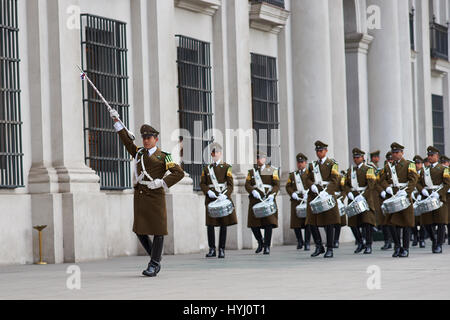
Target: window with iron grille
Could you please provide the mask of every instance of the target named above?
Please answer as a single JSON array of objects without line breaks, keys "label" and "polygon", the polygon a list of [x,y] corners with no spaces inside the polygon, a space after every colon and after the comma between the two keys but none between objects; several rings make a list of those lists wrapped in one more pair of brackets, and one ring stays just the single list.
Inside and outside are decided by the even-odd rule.
[{"label": "window with iron grille", "polygon": [[[116,109],[125,125],[128,126],[129,118],[127,61],[126,24],[122,22],[114,20],[87,14],[81,14],[81,23],[82,68],[103,95],[112,108]],[[102,189],[109,190],[123,190],[131,187],[130,166],[130,158],[114,129],[107,107],[92,88],[85,82],[83,89],[85,155],[86,164],[92,168],[100,176]]]},{"label": "window with iron grille", "polygon": [[180,35],[176,35],[178,43],[177,52],[178,80],[179,104],[179,114],[180,128],[185,130],[189,135],[180,137],[182,144],[182,165],[184,170],[189,173],[194,183],[194,190],[200,190],[200,178],[203,167],[211,160],[203,154],[203,150],[213,141],[209,131],[212,127],[212,101],[211,78],[210,44],[205,42]]},{"label": "window with iron grille", "polygon": [[410,44],[411,50],[415,50],[415,40],[414,23],[414,17],[415,17],[414,13],[414,9],[412,9],[412,10],[409,14],[409,18],[410,36]]},{"label": "window with iron grille", "polygon": [[253,116],[253,127],[256,132],[256,149],[267,152],[268,158],[272,164],[278,167],[280,164],[280,160],[279,117],[278,86],[276,58],[251,53],[251,74],[252,94]]},{"label": "window with iron grille", "polygon": [[432,58],[438,58],[448,60],[448,25],[441,25],[435,22],[435,17],[433,17],[433,21],[430,25],[431,55]]},{"label": "window with iron grille", "polygon": [[433,145],[440,150],[441,154],[445,154],[445,143],[444,134],[445,130],[444,125],[444,115],[443,100],[443,96],[436,95],[432,95],[432,107],[433,129]]},{"label": "window with iron grille", "polygon": [[23,175],[22,131],[21,111],[19,67],[18,24],[18,0],[2,0],[0,3],[0,107],[0,188],[18,188],[24,186]]}]

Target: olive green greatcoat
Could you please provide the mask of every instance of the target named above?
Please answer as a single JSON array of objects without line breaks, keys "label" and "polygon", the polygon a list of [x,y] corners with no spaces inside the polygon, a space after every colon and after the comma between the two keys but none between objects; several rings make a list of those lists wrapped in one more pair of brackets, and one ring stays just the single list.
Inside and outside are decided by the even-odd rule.
[{"label": "olive green greatcoat", "polygon": [[[260,174],[263,184],[270,185],[272,186],[272,190],[265,188],[265,194],[260,190],[256,188],[256,183],[255,181],[253,169],[248,171],[248,174],[246,179],[245,188],[249,195],[248,221],[247,226],[250,228],[256,227],[255,228],[267,226],[271,225],[272,227],[277,228],[278,226],[278,211],[274,214],[268,217],[262,218],[256,218],[253,212],[253,206],[261,201],[257,199],[252,196],[252,191],[255,190],[260,193],[263,200],[266,194],[268,196],[271,194],[277,195],[280,187],[280,181],[278,171],[279,170],[267,164],[262,172],[260,167],[257,168],[257,170]],[[274,200],[276,204],[276,198]]]},{"label": "olive green greatcoat", "polygon": [[[410,202],[413,203],[411,195],[415,188],[419,177],[416,171],[415,164],[402,158],[395,166],[399,182],[400,183],[407,183],[406,192]],[[386,214],[386,224],[389,225],[404,227],[414,227],[415,223],[414,214],[412,204],[407,209],[391,214]],[[380,179],[379,186],[384,190],[393,184],[391,171],[388,165],[386,165],[383,170]],[[394,195],[400,190],[396,187],[392,187]],[[386,200],[393,196],[387,195]]]},{"label": "olive green greatcoat", "polygon": [[235,210],[229,215],[225,217],[217,218],[213,218],[209,216],[208,211],[208,205],[217,199],[211,199],[207,194],[209,190],[213,191],[217,197],[218,193],[214,187],[210,187],[213,183],[211,178],[210,173],[208,168],[213,168],[216,177],[219,184],[226,183],[227,187],[225,194],[230,201],[232,201],[231,196],[233,191],[233,187],[232,166],[226,163],[222,162],[219,165],[211,164],[205,167],[202,172],[200,183],[200,187],[202,191],[205,195],[206,219],[206,226],[229,226],[237,224],[237,218]]},{"label": "olive green greatcoat", "polygon": [[[134,199],[134,215],[133,232],[140,235],[167,235],[167,215],[164,188],[150,190],[146,185],[138,184],[135,186]],[[150,157],[147,150],[143,148],[138,148],[129,137],[125,129],[118,132],[121,140],[132,157],[139,162],[136,164],[137,176],[140,176],[142,172],[141,160],[143,160],[146,170],[152,179],[163,179],[167,186],[169,188],[184,178],[184,172],[181,167],[173,162],[170,154],[163,152],[158,148]],[[143,181],[150,181],[146,176]],[[164,177],[168,170],[170,174]]]}]

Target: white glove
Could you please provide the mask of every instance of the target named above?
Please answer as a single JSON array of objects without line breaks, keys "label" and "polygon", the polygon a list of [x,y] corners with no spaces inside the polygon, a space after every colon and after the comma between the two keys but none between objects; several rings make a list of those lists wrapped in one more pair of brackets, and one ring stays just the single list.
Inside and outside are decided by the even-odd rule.
[{"label": "white glove", "polygon": [[402,190],[398,192],[397,195],[398,196],[407,196],[407,192],[404,190]]},{"label": "white glove", "polygon": [[364,201],[365,200],[364,196],[360,195],[358,195],[355,199],[355,201],[358,201],[356,202],[360,201]]},{"label": "white glove", "polygon": [[156,179],[152,181],[148,187],[151,189],[158,189],[164,187],[164,181],[160,179]]},{"label": "white glove", "polygon": [[267,201],[274,201],[274,196],[275,198],[274,194],[270,194],[267,198]]},{"label": "white glove", "polygon": [[386,192],[384,191],[382,191],[381,194],[380,194],[383,199],[387,198],[386,197]]},{"label": "white glove", "polygon": [[429,190],[423,189],[422,191],[422,195],[426,197],[429,197],[430,195],[428,191]]},{"label": "white glove", "polygon": [[207,194],[209,197],[209,198],[213,199],[217,199],[218,198],[215,193],[211,190],[209,190]]},{"label": "white glove", "polygon": [[253,197],[259,200],[262,200],[260,193],[255,190],[253,190],[252,193]]},{"label": "white glove", "polygon": [[116,111],[118,110],[112,109],[110,111],[110,116],[113,120],[115,119],[119,119],[120,117],[118,112]]},{"label": "white glove", "polygon": [[292,193],[291,197],[293,197],[291,198],[297,201],[300,201],[300,199],[297,193],[293,192],[295,193]]},{"label": "white glove", "polygon": [[393,195],[393,191],[392,187],[387,187],[385,191],[386,191],[387,194]]},{"label": "white glove", "polygon": [[316,185],[312,185],[310,189],[311,189],[311,191],[317,194],[319,193],[318,189]]},{"label": "white glove", "polygon": [[440,197],[438,193],[434,191],[433,191],[430,196],[435,199],[439,199]]},{"label": "white glove", "polygon": [[221,194],[218,196],[218,200],[220,201],[224,201],[223,200],[227,199],[227,196],[223,194]]},{"label": "white glove", "polygon": [[354,197],[353,193],[350,192],[350,194],[349,192],[347,196],[350,201],[354,201]]},{"label": "white glove", "polygon": [[325,199],[327,196],[328,198],[328,193],[325,191],[321,191],[319,195],[320,198]]},{"label": "white glove", "polygon": [[421,201],[422,199],[422,195],[419,194],[416,198],[416,201]]}]

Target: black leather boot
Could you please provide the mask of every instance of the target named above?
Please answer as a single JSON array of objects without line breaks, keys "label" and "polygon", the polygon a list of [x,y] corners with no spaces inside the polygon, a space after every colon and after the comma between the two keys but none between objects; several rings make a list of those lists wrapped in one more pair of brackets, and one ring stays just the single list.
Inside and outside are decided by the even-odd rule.
[{"label": "black leather boot", "polygon": [[225,250],[223,248],[219,248],[218,258],[225,258]]},{"label": "black leather boot", "polygon": [[341,225],[335,225],[334,230],[334,235],[333,248],[339,248],[339,242],[341,230]]},{"label": "black leather boot", "polygon": [[307,225],[305,228],[305,237],[304,250],[306,251],[310,251],[310,246],[311,232],[310,225]]},{"label": "black leather boot", "polygon": [[409,249],[405,248],[401,248],[401,250],[399,256],[399,257],[404,258],[409,256]]},{"label": "black leather boot", "polygon": [[418,245],[419,239],[417,238],[419,238],[418,234],[419,232],[417,228],[418,227],[413,227],[412,229],[413,239],[412,243],[412,247],[416,247]]},{"label": "black leather boot", "polygon": [[309,242],[305,242],[304,247],[304,251],[310,251],[310,243]]},{"label": "black leather boot", "polygon": [[269,255],[270,253],[270,247],[265,245],[264,247],[264,251],[263,254],[265,255]]},{"label": "black leather boot", "polygon": [[323,245],[319,245],[317,246],[316,244],[316,248],[314,253],[310,255],[312,256],[310,257],[315,257],[320,255],[321,254],[325,253],[325,249]]},{"label": "black leather boot", "polygon": [[383,250],[383,251],[392,249],[391,234],[390,229],[388,226],[384,225],[381,227],[383,234],[384,242],[384,246],[380,248]]},{"label": "black leather boot", "polygon": [[327,248],[327,250],[324,256],[324,258],[333,258],[333,248]]},{"label": "black leather boot", "polygon": [[264,250],[263,254],[265,255],[269,255],[270,253],[271,242],[272,236],[273,227],[271,226],[267,226],[265,227],[264,236]]},{"label": "black leather boot", "polygon": [[385,242],[385,243],[381,248],[381,250],[385,251],[388,250],[392,249],[392,244],[389,242]]},{"label": "black leather boot", "polygon": [[399,257],[401,252],[401,247],[394,247],[394,252],[392,256],[393,257]]},{"label": "black leather boot", "polygon": [[362,242],[359,242],[355,251],[353,252],[356,254],[360,253],[361,252],[365,249],[365,247]]},{"label": "black leather boot", "polygon": [[364,254],[372,254],[372,244],[366,244],[366,245],[365,249]]},{"label": "black leather boot", "polygon": [[208,258],[216,257],[216,248],[209,248],[209,252],[207,253],[205,257]]},{"label": "black leather boot", "polygon": [[144,248],[145,249],[149,256],[151,256],[151,251],[152,245],[153,245],[151,240],[149,236],[147,235],[138,235],[137,233],[137,236],[141,244]]},{"label": "black leather boot", "polygon": [[255,252],[256,253],[258,254],[259,253],[263,251],[263,242],[262,240],[258,240],[258,246]]},{"label": "black leather boot", "polygon": [[263,240],[260,228],[251,228],[252,231],[258,243],[258,246],[255,252],[257,254],[261,252],[262,252],[264,243]]},{"label": "black leather boot", "polygon": [[301,231],[301,228],[298,228],[294,229],[294,231],[296,236],[297,242],[297,250],[299,250],[303,248],[304,242],[303,244],[303,239]]},{"label": "black leather boot", "polygon": [[435,251],[437,244],[437,240],[435,235],[434,228],[432,225],[427,225],[426,228],[428,234],[429,234],[431,242],[432,242],[432,253],[435,253]]},{"label": "black leather boot", "polygon": [[445,240],[445,225],[443,224],[439,224],[437,230],[437,243],[434,254],[435,253],[437,254],[441,254],[443,252],[442,245],[444,244]]},{"label": "black leather boot", "polygon": [[154,239],[152,249],[152,254],[150,262],[147,269],[143,271],[143,275],[150,277],[154,277],[159,273],[161,268],[161,264],[160,264],[163,248],[163,243],[164,237],[162,236],[154,236]]}]

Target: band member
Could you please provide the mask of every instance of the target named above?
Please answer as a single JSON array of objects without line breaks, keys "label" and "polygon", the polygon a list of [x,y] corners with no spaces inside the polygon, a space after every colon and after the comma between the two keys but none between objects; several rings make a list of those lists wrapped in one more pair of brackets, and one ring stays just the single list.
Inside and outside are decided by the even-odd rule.
[{"label": "band member", "polygon": [[237,218],[235,210],[230,214],[224,217],[216,218],[210,217],[208,213],[208,204],[217,200],[223,200],[227,199],[231,201],[231,195],[233,191],[233,187],[232,166],[222,161],[222,148],[218,143],[214,143],[210,146],[213,163],[205,167],[202,172],[200,184],[200,188],[205,195],[206,217],[207,234],[208,238],[209,251],[206,257],[209,258],[216,256],[215,236],[215,227],[220,227],[219,240],[219,249],[218,258],[225,258],[225,250],[227,231],[227,227],[233,225],[237,224]]},{"label": "band member", "polygon": [[[447,198],[448,216],[449,223],[447,226],[448,245],[450,245],[450,204],[449,206],[450,200],[450,188],[447,194]],[[450,158],[444,155],[442,155],[440,160],[442,165],[448,168],[450,167]]]},{"label": "band member", "polygon": [[[384,215],[381,209],[381,205],[384,199],[382,199],[380,195],[384,190],[380,183],[380,179],[384,172],[384,167],[376,174],[377,178],[377,182],[376,189],[379,196],[374,196],[375,207],[375,211],[378,229],[381,229],[383,234],[384,244],[381,248],[383,251],[392,249],[392,236],[389,227],[387,223],[387,216]],[[389,163],[393,164],[392,154],[389,150],[385,156],[386,160],[385,159],[384,166],[385,166]]]},{"label": "band member", "polygon": [[379,164],[380,160],[380,151],[378,150],[375,151],[370,153],[370,162],[366,164],[376,169],[375,170],[376,175],[378,170],[379,172],[381,169]]},{"label": "band member", "polygon": [[[286,186],[286,192],[290,195],[291,207],[291,214],[290,227],[294,230],[298,244],[297,247],[298,250],[302,249],[304,242],[305,251],[310,251],[310,241],[311,235],[310,226],[305,225],[306,218],[298,218],[296,212],[296,207],[307,200],[308,189],[305,188],[307,172],[307,162],[308,158],[304,154],[300,153],[296,157],[298,170],[290,173]],[[303,243],[302,229],[305,229],[305,240]]]},{"label": "band member", "polygon": [[[340,218],[340,224],[336,224],[334,227],[334,235],[333,248],[337,249],[338,247],[339,249],[339,241],[342,227],[346,226],[347,224],[347,218],[346,214],[342,214]],[[344,197],[341,196],[345,182],[345,171],[341,171],[340,173],[339,182],[340,180],[338,192],[335,193],[336,197],[338,200],[343,202]]]},{"label": "band member", "polygon": [[[432,252],[437,254],[442,253],[442,246],[445,240],[445,227],[448,223],[447,192],[450,186],[450,170],[439,163],[439,149],[432,146],[427,148],[428,155],[428,159],[430,163],[429,167],[424,168],[417,185],[417,189],[421,194],[418,199],[423,198],[432,198],[439,199],[443,204],[441,208],[421,215],[421,225],[424,225],[432,241]],[[434,226],[437,225],[437,239],[435,236]]]},{"label": "band member", "polygon": [[[328,149],[328,145],[320,141],[316,141],[315,145],[316,155],[319,159],[309,164],[307,176],[307,186],[310,190],[308,197],[308,202],[306,224],[311,226],[311,232],[316,245],[316,251],[310,256],[315,257],[325,252],[325,258],[333,258],[334,225],[340,224],[340,217],[339,210],[337,205],[327,211],[317,214],[313,214],[311,208],[311,201],[317,198],[324,198],[331,194],[335,199],[335,192],[339,189],[340,177],[337,162],[327,157]],[[322,242],[321,236],[317,227],[324,227],[326,232],[327,244],[327,249],[326,254]]]},{"label": "band member", "polygon": [[[386,165],[380,178],[380,186],[384,189],[381,193],[382,199],[389,199],[392,197],[407,197],[412,204],[411,195],[415,188],[419,177],[416,171],[415,164],[404,159],[403,154],[404,147],[396,142],[391,144],[391,150],[394,163]],[[414,216],[413,207],[411,204],[408,208],[391,214],[387,214],[387,223],[390,227],[391,233],[395,243],[393,257],[409,257],[410,228],[414,226]],[[403,246],[401,246],[400,235],[403,231]]]},{"label": "band member", "polygon": [[[420,216],[415,216],[415,227],[412,228],[413,237],[413,241],[412,246],[414,247],[418,245],[419,244],[421,248],[425,248],[425,227],[420,224]],[[417,173],[418,173],[419,177],[422,175],[423,171],[423,158],[418,155],[417,155],[412,159],[415,163]],[[417,197],[419,193],[416,186],[416,188],[412,195],[413,200],[418,201]]]},{"label": "band member", "polygon": [[[264,218],[256,218],[253,212],[253,206],[263,201],[274,201],[276,206],[276,199],[275,199],[280,187],[280,182],[278,169],[266,163],[267,159],[267,153],[258,150],[257,155],[257,163],[253,169],[249,170],[246,180],[245,187],[249,195],[248,226],[252,231],[258,243],[258,247],[255,253],[259,253],[264,249],[263,253],[267,255],[270,254],[271,241],[272,237],[272,229],[278,227],[278,210],[273,214]],[[263,240],[261,229],[265,230]]]},{"label": "band member", "polygon": [[[118,120],[119,116],[116,110],[112,109],[111,116],[115,123],[114,124],[115,129],[126,148],[135,161],[135,174],[136,180],[134,196],[134,220],[133,229],[142,245],[149,255],[151,259],[146,270],[143,271],[143,275],[150,277],[155,277],[161,269],[161,260],[164,236],[168,234],[167,227],[167,218],[165,198],[165,191],[172,186],[184,178],[184,172],[179,165],[173,162],[171,155],[169,153],[161,151],[157,146],[159,132],[150,126],[144,124],[140,129],[144,147],[137,147],[130,138],[122,124]],[[154,235],[153,243],[149,236]],[[167,171],[171,171],[169,175],[165,176]]]},{"label": "band member", "polygon": [[[366,200],[369,206],[369,210],[349,218],[348,220],[348,224],[352,229],[356,237],[358,244],[355,253],[359,253],[364,250],[364,254],[372,254],[372,241],[373,243],[372,229],[376,224],[374,209],[374,203],[373,199],[375,194],[376,176],[373,168],[365,164],[364,158],[365,152],[355,147],[352,151],[354,164],[356,165],[348,169],[346,176],[344,188],[342,195],[347,197],[350,205],[354,201],[362,201]],[[364,246],[361,233],[359,229],[361,226],[365,235],[366,243]]]}]

